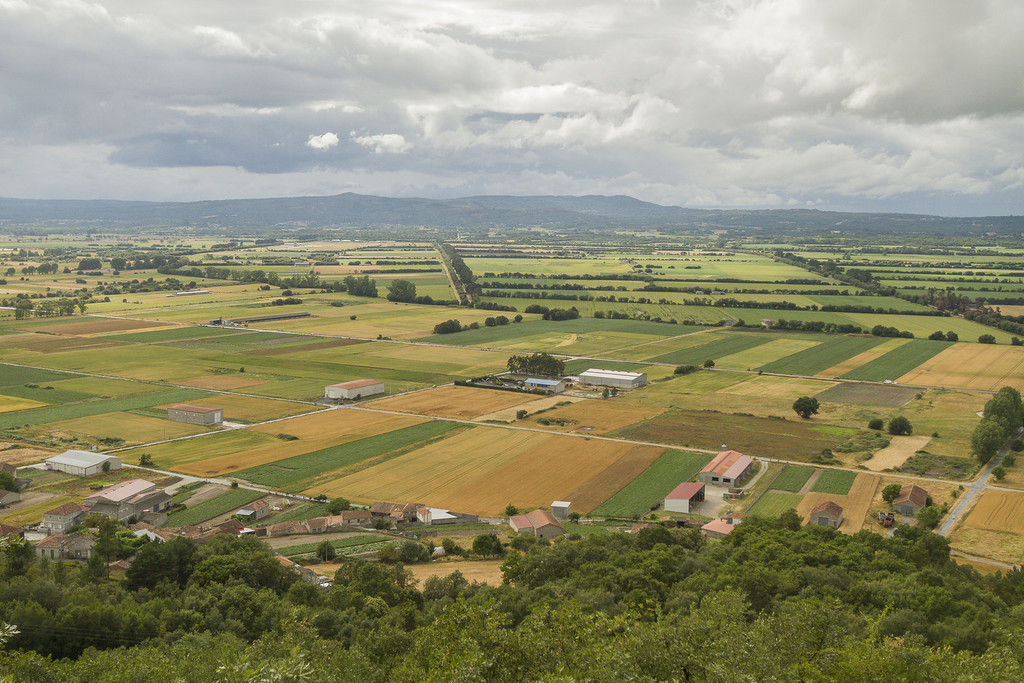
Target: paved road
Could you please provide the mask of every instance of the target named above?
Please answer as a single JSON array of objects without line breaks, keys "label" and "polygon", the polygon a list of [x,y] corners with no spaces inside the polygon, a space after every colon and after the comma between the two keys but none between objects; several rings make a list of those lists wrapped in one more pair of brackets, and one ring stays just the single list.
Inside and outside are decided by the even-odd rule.
[{"label": "paved road", "polygon": [[968,486],[957,503],[937,530],[938,533],[948,537],[975,498],[982,492],[990,488],[988,481],[993,469],[1001,462],[1010,449],[1010,442],[1024,433],[1024,427],[1017,430],[1013,436],[982,470],[977,479]]}]

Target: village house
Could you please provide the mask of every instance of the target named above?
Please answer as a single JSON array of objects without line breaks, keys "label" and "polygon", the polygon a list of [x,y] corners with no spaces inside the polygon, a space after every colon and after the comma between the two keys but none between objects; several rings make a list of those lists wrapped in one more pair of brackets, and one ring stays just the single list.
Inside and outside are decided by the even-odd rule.
[{"label": "village house", "polygon": [[0,538],[15,539],[24,539],[25,535],[25,530],[22,528],[0,523]]},{"label": "village house", "polygon": [[817,505],[811,510],[809,518],[809,524],[817,526],[826,526],[838,529],[843,520],[843,508],[832,501],[826,501]]},{"label": "village house", "polygon": [[48,511],[44,513],[43,520],[40,526],[46,529],[52,534],[63,534],[78,525],[84,516],[82,507],[72,502],[69,502]]},{"label": "village house", "polygon": [[516,532],[533,535],[538,538],[551,539],[564,535],[564,529],[558,521],[548,510],[538,509],[523,515],[514,515],[509,520],[509,524]]},{"label": "village house", "polygon": [[92,555],[95,541],[91,534],[53,534],[35,544],[36,555],[41,558],[45,557],[52,560],[88,560]]},{"label": "village house", "polygon": [[268,516],[271,511],[271,506],[269,501],[265,499],[258,499],[250,503],[238,510],[237,515],[244,518],[250,522],[259,520]]},{"label": "village house", "polygon": [[0,508],[6,507],[15,503],[20,502],[21,496],[19,492],[0,489]]},{"label": "village house", "polygon": [[83,508],[86,514],[103,514],[117,521],[123,521],[133,517],[137,520],[154,522],[143,519],[144,515],[151,513],[155,515],[158,521],[161,514],[166,518],[164,511],[171,507],[173,500],[171,496],[151,482],[141,479],[134,479],[118,483],[86,498],[83,503]]},{"label": "village house", "polygon": [[893,511],[899,514],[909,516],[916,516],[917,512],[928,504],[928,499],[929,495],[926,490],[916,485],[910,484],[901,487],[900,492],[893,502],[892,507]]},{"label": "village house", "polygon": [[702,536],[706,539],[712,539],[721,538],[731,533],[735,526],[733,522],[727,519],[718,519],[705,524],[701,528]]}]

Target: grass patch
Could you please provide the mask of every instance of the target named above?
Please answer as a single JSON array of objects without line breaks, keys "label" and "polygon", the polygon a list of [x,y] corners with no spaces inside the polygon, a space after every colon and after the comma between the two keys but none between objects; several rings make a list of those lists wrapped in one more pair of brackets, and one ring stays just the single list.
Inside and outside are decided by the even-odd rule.
[{"label": "grass patch", "polygon": [[7,396],[21,398],[48,404],[62,404],[86,400],[95,396],[87,393],[61,389],[48,384],[39,385],[29,384],[31,385],[9,386],[2,388],[2,395]]},{"label": "grass patch", "polygon": [[926,451],[919,451],[905,461],[902,466],[898,468],[900,472],[920,476],[942,478],[956,480],[965,480],[971,478],[980,466],[976,459],[932,454]]},{"label": "grass patch", "polygon": [[158,405],[177,403],[210,396],[209,392],[196,390],[176,389],[144,395],[40,408],[0,415],[0,430],[25,425],[42,424],[109,413],[126,411]]},{"label": "grass patch", "polygon": [[664,454],[636,478],[611,498],[592,512],[597,516],[622,517],[629,518],[647,513],[653,505],[661,500],[680,483],[689,480],[705,465],[711,460],[711,455],[682,451],[669,451]]},{"label": "grass patch", "polygon": [[864,452],[874,452],[887,447],[892,440],[880,432],[871,430],[862,432],[833,448],[834,451],[843,453]]},{"label": "grass patch", "polygon": [[815,468],[803,466],[790,465],[786,467],[772,483],[770,488],[774,490],[795,493],[799,491],[806,483],[814,473]]},{"label": "grass patch", "polygon": [[847,495],[857,476],[856,472],[840,470],[824,470],[819,478],[811,490],[813,492],[837,495]]},{"label": "grass patch", "polygon": [[13,365],[2,364],[2,372],[0,372],[0,386],[5,386],[20,385],[30,383],[41,383],[45,382],[69,379],[78,376],[49,370],[22,367]]},{"label": "grass patch", "polygon": [[329,514],[327,503],[302,503],[292,509],[273,516],[265,523],[261,523],[260,526],[281,522],[300,520],[304,520],[328,516]]},{"label": "grass patch", "polygon": [[814,347],[763,365],[760,369],[766,372],[789,374],[814,375],[834,366],[872,348],[882,342],[881,338],[867,337],[843,337],[829,339]]},{"label": "grass patch", "polygon": [[[774,490],[770,490],[765,492],[751,508],[746,511],[746,515],[758,515],[766,517],[777,517],[787,510],[796,508],[804,497],[796,493],[790,493]],[[803,469],[812,469],[810,468],[800,468]]]},{"label": "grass patch", "polygon": [[322,473],[346,467],[374,457],[436,437],[461,425],[445,421],[431,421],[423,423],[274,462],[268,465],[262,465],[237,472],[236,476],[269,487],[282,488],[297,484]]},{"label": "grass patch", "polygon": [[934,356],[950,347],[949,343],[937,341],[915,339],[843,375],[844,378],[872,381],[881,381],[897,378],[913,370]]},{"label": "grass patch", "polygon": [[183,510],[174,512],[168,516],[168,526],[175,527],[200,523],[238,508],[265,495],[261,492],[237,488],[231,489],[220,495]]}]

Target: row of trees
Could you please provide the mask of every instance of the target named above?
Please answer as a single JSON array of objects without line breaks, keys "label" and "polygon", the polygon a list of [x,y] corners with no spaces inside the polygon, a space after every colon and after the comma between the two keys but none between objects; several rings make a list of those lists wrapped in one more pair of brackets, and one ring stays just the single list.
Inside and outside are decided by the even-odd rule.
[{"label": "row of trees", "polygon": [[1024,424],[1024,412],[1020,393],[1013,387],[1005,386],[985,404],[982,419],[974,429],[971,439],[972,449],[975,455],[982,464],[987,463],[1016,431]]},{"label": "row of trees", "polygon": [[515,374],[523,374],[553,376],[561,376],[565,371],[564,361],[546,353],[535,353],[529,356],[511,355],[506,363],[509,371]]}]

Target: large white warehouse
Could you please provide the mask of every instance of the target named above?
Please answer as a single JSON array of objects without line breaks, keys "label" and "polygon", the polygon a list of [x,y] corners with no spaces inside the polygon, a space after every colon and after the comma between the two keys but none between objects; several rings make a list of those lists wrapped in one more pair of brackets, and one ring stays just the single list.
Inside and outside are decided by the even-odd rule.
[{"label": "large white warehouse", "polygon": [[579,375],[579,379],[582,383],[594,385],[629,389],[642,387],[647,384],[647,373],[639,373],[600,369],[589,369]]},{"label": "large white warehouse", "polygon": [[47,470],[59,471],[78,476],[90,476],[104,472],[104,463],[108,463],[106,470],[118,470],[122,467],[121,459],[117,456],[78,450],[70,450],[58,455],[54,456],[45,460],[45,466]]}]

